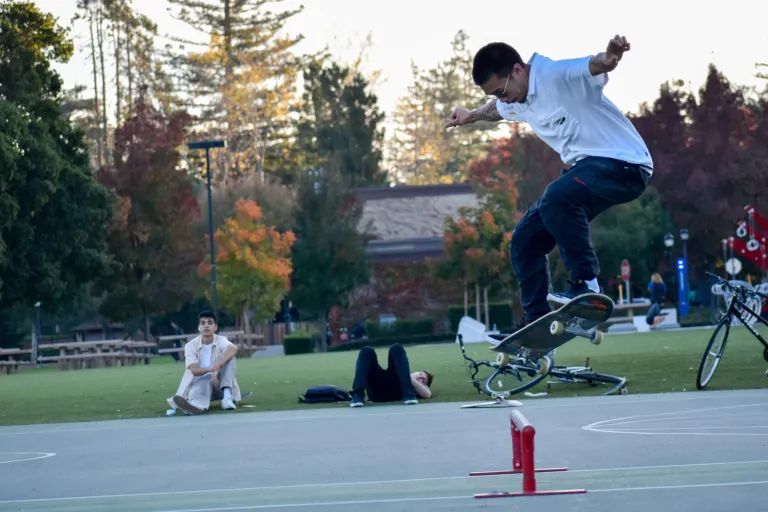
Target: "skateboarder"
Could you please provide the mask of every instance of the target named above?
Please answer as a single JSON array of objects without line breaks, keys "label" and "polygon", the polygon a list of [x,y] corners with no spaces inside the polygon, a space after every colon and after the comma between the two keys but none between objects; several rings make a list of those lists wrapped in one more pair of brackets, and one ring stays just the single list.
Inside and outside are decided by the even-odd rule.
[{"label": "skateboarder", "polygon": [[[626,38],[617,35],[609,41],[605,52],[581,58],[554,60],[535,53],[526,64],[515,49],[504,43],[494,42],[480,49],[473,59],[473,81],[487,94],[496,97],[487,104],[474,110],[455,108],[445,126],[451,128],[481,121],[525,121],[541,139],[561,155],[563,162],[571,167],[563,170],[560,177],[549,185],[516,226],[510,245],[511,261],[521,288],[521,300],[525,315],[523,326],[551,311],[548,301],[563,303],[580,294],[600,291],[597,281],[599,263],[590,241],[589,222],[611,206],[633,201],[643,193],[652,174],[653,162],[646,145],[630,121],[603,93],[610,72],[615,69],[630,45]],[[561,294],[548,294],[549,286],[548,255],[557,244],[563,262],[570,275],[570,289]]]}]

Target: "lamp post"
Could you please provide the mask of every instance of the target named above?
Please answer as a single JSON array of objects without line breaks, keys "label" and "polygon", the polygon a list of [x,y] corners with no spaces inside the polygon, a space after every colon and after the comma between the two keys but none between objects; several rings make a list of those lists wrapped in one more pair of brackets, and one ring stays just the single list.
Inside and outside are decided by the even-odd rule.
[{"label": "lamp post", "polygon": [[672,276],[672,280],[673,290],[672,296],[674,299],[674,289],[676,288],[675,271],[674,259],[672,251],[672,247],[674,246],[674,237],[671,233],[667,233],[664,237],[664,244],[667,249],[668,256],[670,265],[670,271]]},{"label": "lamp post", "polygon": [[687,242],[689,238],[689,234],[687,228],[681,228],[680,231],[680,237],[682,241],[683,251],[683,258],[685,263],[684,276],[685,277],[684,284],[684,288],[687,294],[689,287],[689,280],[688,271],[689,265],[687,257]]},{"label": "lamp post", "polygon": [[217,313],[217,297],[216,274],[215,251],[215,247],[213,229],[212,206],[211,181],[210,156],[210,148],[226,148],[226,141],[220,140],[204,140],[187,144],[189,149],[204,149],[206,153],[206,165],[207,185],[208,207],[209,235],[210,242],[211,264],[212,296],[213,310]]},{"label": "lamp post", "polygon": [[35,335],[33,339],[33,344],[32,351],[33,349],[32,358],[33,362],[38,366],[38,355],[41,338],[40,308],[42,302],[38,301],[34,305],[35,309],[36,321]]}]

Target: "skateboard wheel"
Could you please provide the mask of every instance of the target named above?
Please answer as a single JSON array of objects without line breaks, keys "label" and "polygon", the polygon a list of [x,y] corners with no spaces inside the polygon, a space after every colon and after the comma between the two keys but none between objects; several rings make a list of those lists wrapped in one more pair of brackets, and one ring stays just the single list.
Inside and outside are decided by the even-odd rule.
[{"label": "skateboard wheel", "polygon": [[565,328],[564,324],[560,321],[553,321],[550,326],[550,330],[551,334],[556,336],[561,334],[564,332]]},{"label": "skateboard wheel", "polygon": [[594,333],[594,337],[591,340],[592,343],[596,345],[600,345],[603,339],[603,332],[598,330]]},{"label": "skateboard wheel", "polygon": [[627,395],[628,393],[628,391],[626,387],[622,387],[620,391],[621,394],[623,395]]},{"label": "skateboard wheel", "polygon": [[496,361],[499,366],[504,367],[505,367],[509,364],[510,358],[509,354],[503,353],[499,353],[498,355],[497,353]]},{"label": "skateboard wheel", "polygon": [[539,360],[539,367],[540,365],[539,374],[541,375],[545,375],[548,373],[549,367],[549,363],[547,359],[543,358]]}]

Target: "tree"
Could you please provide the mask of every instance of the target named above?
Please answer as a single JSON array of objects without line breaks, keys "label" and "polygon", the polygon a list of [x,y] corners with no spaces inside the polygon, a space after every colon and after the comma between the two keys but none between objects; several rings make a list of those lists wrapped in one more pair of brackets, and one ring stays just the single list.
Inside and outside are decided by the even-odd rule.
[{"label": "tree", "polygon": [[117,268],[99,283],[98,292],[108,294],[101,310],[107,318],[124,321],[136,315],[143,317],[145,336],[149,339],[149,315],[177,307],[192,296],[194,270],[202,260],[202,246],[190,228],[200,213],[193,191],[191,178],[180,166],[179,147],[182,143],[188,120],[187,115],[162,116],[145,97],[140,95],[134,107],[135,114],[115,132],[114,164],[100,169],[98,179],[118,195],[117,212],[109,234],[109,248],[118,264]]},{"label": "tree", "polygon": [[413,81],[406,96],[400,99],[394,117],[395,128],[391,141],[390,171],[397,174],[401,180],[413,184],[467,181],[470,162],[483,156],[490,144],[490,135],[499,128],[499,124],[480,122],[455,130],[445,131],[444,124],[455,106],[465,106],[470,109],[488,102],[483,92],[472,80],[473,56],[468,47],[469,36],[461,29],[451,42],[452,56],[431,69],[423,70],[412,64]]},{"label": "tree", "polygon": [[62,81],[51,66],[51,62],[67,63],[73,52],[73,45],[52,15],[41,12],[34,4],[27,2],[5,2],[0,5],[0,117],[3,121],[0,125],[0,309],[17,303],[27,306],[38,300],[46,304],[69,301],[78,294],[82,285],[105,271],[108,259],[105,253],[105,235],[112,213],[112,196],[97,182],[89,171],[87,149],[83,141],[83,134],[61,115]]},{"label": "tree", "polygon": [[302,109],[297,131],[297,148],[304,156],[304,170],[330,162],[334,162],[342,176],[353,186],[383,185],[386,181],[386,174],[380,168],[382,153],[381,146],[384,134],[379,125],[384,117],[377,105],[377,97],[369,91],[367,82],[360,73],[353,73],[350,68],[342,67],[334,63],[324,66],[319,62],[311,62],[304,71],[305,90]]},{"label": "tree", "polygon": [[[264,169],[264,157],[271,146],[281,147],[289,127],[288,115],[295,100],[294,87],[301,61],[290,52],[302,37],[279,36],[287,21],[303,8],[279,12],[266,8],[267,3],[278,4],[283,0],[169,0],[171,5],[177,7],[176,17],[206,35],[206,41],[191,41],[170,37],[180,43],[182,52],[173,55],[170,61],[175,71],[176,81],[181,85],[189,107],[200,110],[197,130],[209,137],[225,137],[228,142],[228,151],[220,154],[220,160],[216,164],[220,176],[239,175]],[[200,51],[187,51],[187,47],[198,47]]]},{"label": "tree", "polygon": [[[218,295],[224,308],[241,317],[245,332],[250,333],[249,314],[253,311],[254,322],[263,322],[269,320],[279,308],[281,300],[288,291],[292,266],[289,256],[295,239],[293,233],[289,231],[282,234],[273,228],[262,223],[262,211],[254,201],[238,200],[235,216],[228,219],[224,227],[218,230],[214,236],[217,248],[216,260],[217,270]],[[210,261],[201,268],[206,274],[210,273]]]},{"label": "tree", "polygon": [[447,218],[444,237],[446,256],[435,263],[433,271],[436,276],[443,279],[457,278],[463,280],[465,289],[465,307],[467,303],[467,284],[475,283],[476,311],[476,318],[480,320],[480,289],[484,290],[485,318],[486,327],[490,328],[489,321],[488,302],[489,288],[498,293],[514,282],[509,257],[509,243],[511,239],[511,233],[507,231],[496,222],[491,211],[482,208],[460,208],[459,219]]},{"label": "tree", "polygon": [[300,177],[297,198],[296,224],[294,231],[297,238],[292,251],[293,270],[291,298],[298,308],[310,312],[316,312],[320,322],[325,322],[332,307],[337,306],[345,307],[348,303],[348,294],[358,286],[367,282],[371,273],[365,251],[365,242],[368,226],[360,226],[362,215],[362,205],[358,203],[338,171],[330,170],[321,170]]},{"label": "tree", "polygon": [[715,66],[710,66],[706,81],[696,97],[682,89],[682,82],[663,85],[659,97],[650,108],[647,104],[633,121],[648,145],[654,161],[654,173],[651,183],[658,191],[675,227],[689,229],[689,253],[692,273],[703,267],[711,267],[718,257],[721,239],[733,234],[736,222],[744,218],[743,206],[759,197],[768,197],[768,175],[763,164],[766,154],[765,133],[766,127],[759,100],[750,106],[746,103],[744,91],[730,83]]}]

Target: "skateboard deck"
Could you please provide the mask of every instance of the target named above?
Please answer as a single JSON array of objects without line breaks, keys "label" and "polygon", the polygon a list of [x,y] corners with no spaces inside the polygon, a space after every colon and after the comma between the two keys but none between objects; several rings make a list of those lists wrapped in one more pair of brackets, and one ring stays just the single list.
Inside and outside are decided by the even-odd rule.
[{"label": "skateboard deck", "polygon": [[535,359],[545,355],[577,336],[588,338],[594,343],[599,344],[602,338],[602,333],[597,331],[596,327],[607,320],[612,314],[614,307],[613,301],[606,295],[594,293],[590,293],[576,297],[568,303],[542,317],[514,333],[505,337],[489,349],[495,351],[512,355],[521,355],[521,349],[525,349],[524,356]]}]

